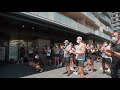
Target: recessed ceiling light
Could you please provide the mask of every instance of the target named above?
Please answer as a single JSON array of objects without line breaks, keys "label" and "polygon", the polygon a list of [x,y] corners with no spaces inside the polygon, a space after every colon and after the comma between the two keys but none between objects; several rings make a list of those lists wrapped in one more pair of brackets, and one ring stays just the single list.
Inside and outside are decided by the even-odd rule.
[{"label": "recessed ceiling light", "polygon": [[23,24],[22,27],[25,27]]},{"label": "recessed ceiling light", "polygon": [[34,27],[31,28],[34,29]]}]

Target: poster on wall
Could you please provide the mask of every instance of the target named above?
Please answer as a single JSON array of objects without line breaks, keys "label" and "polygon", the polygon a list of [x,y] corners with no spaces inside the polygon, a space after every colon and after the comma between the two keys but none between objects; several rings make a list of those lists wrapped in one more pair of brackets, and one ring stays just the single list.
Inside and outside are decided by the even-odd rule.
[{"label": "poster on wall", "polygon": [[5,47],[0,47],[0,61],[4,61],[5,59]]},{"label": "poster on wall", "polygon": [[18,46],[15,44],[10,44],[9,47],[9,60],[12,59],[14,59],[16,62],[18,59]]}]

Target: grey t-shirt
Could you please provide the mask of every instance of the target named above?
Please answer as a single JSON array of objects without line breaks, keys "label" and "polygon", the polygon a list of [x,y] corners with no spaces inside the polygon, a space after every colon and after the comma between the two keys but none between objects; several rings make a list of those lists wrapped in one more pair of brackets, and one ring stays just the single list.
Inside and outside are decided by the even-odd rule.
[{"label": "grey t-shirt", "polygon": [[70,52],[66,52],[65,50],[66,50],[70,51],[72,47],[69,45],[65,48],[64,52],[64,56],[65,58],[70,57]]},{"label": "grey t-shirt", "polygon": [[[85,59],[85,54],[81,55],[80,54],[76,54],[76,60],[80,60],[84,61]],[[76,46],[76,51],[80,52],[81,50],[80,46]]]}]

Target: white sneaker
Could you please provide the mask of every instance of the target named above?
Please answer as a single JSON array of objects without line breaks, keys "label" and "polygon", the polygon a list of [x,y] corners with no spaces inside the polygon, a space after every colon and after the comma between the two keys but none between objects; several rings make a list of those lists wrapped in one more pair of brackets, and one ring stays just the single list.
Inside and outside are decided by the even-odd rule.
[{"label": "white sneaker", "polygon": [[109,68],[108,70],[105,70],[110,73],[111,72]]},{"label": "white sneaker", "polygon": [[57,65],[57,69],[59,66],[61,65]]},{"label": "white sneaker", "polygon": [[40,72],[43,72],[43,69],[41,68]]},{"label": "white sneaker", "polygon": [[73,67],[77,67],[75,64]]},{"label": "white sneaker", "polygon": [[73,74],[78,75],[78,73],[77,72],[73,72]]},{"label": "white sneaker", "polygon": [[103,70],[101,66],[100,70]]},{"label": "white sneaker", "polygon": [[74,68],[72,67],[71,66],[70,70],[74,71]]},{"label": "white sneaker", "polygon": [[61,64],[60,64],[56,67],[61,67],[63,65]]},{"label": "white sneaker", "polygon": [[62,66],[62,63],[60,63],[59,66]]}]

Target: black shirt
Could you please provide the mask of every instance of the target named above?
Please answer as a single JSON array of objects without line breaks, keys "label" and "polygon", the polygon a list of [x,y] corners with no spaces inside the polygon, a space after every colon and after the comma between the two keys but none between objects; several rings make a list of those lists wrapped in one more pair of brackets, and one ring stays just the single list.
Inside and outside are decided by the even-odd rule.
[{"label": "black shirt", "polygon": [[[117,44],[113,46],[112,49],[115,51],[120,53],[120,44]],[[115,62],[120,62],[120,58],[116,57],[117,56],[112,55],[112,61]]]}]

